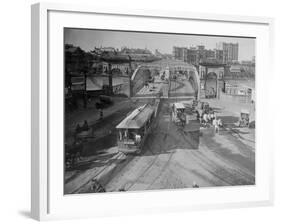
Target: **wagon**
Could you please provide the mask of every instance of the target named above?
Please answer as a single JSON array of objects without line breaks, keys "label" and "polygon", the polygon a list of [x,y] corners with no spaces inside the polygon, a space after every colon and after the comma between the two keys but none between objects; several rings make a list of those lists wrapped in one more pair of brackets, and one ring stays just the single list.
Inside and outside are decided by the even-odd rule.
[{"label": "wagon", "polygon": [[247,110],[241,110],[240,114],[239,127],[249,127],[249,122],[250,112]]}]

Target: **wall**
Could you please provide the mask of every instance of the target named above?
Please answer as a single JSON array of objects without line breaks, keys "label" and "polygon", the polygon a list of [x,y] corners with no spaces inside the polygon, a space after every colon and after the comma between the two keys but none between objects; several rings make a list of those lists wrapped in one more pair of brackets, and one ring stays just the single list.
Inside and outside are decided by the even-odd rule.
[{"label": "wall", "polygon": [[[0,206],[0,214],[1,223],[7,224],[12,223],[36,223],[29,218],[30,198],[30,4],[38,0],[10,0],[1,2],[1,36],[1,84],[0,92],[1,100],[1,136],[1,178],[0,191],[1,195]],[[281,181],[281,146],[277,151],[277,135],[281,121],[280,116],[276,118],[276,125],[272,128],[273,140],[276,144],[275,151],[276,202],[274,207],[266,207],[200,211],[166,214],[158,214],[134,217],[105,218],[96,220],[80,220],[56,222],[62,224],[70,223],[128,224],[156,223],[167,224],[175,223],[218,224],[266,223],[270,224],[281,223],[280,217],[281,205],[280,197]],[[275,37],[276,43],[275,48],[276,64],[280,61],[281,19],[279,1],[273,0],[250,1],[240,0],[226,2],[225,0],[199,1],[175,0],[171,1],[151,0],[105,0],[101,1],[85,0],[75,1],[77,0],[59,0],[55,2],[65,2],[105,6],[110,8],[119,7],[146,9],[155,9],[188,11],[227,14],[235,14],[276,17]],[[279,89],[278,84],[281,80],[281,76],[276,74],[265,74],[273,80],[274,85],[270,93],[264,93],[275,97],[269,98],[276,114],[281,114],[280,104],[277,98]]]}]

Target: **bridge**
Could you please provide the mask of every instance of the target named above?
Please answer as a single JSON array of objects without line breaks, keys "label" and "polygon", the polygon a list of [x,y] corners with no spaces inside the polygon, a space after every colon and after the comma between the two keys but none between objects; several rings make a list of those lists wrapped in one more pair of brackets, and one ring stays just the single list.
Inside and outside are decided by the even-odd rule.
[{"label": "bridge", "polygon": [[[159,77],[161,74],[165,74],[165,70],[168,69],[170,74],[180,74],[186,77],[187,81],[189,82],[191,86],[194,91],[194,97],[200,100],[200,78],[198,72],[194,66],[184,62],[175,60],[163,60],[150,63],[145,63],[138,66],[134,71],[131,77],[130,81],[132,86],[131,91],[131,95],[135,96],[134,95],[142,89],[153,73],[154,77]],[[162,80],[154,80],[155,84],[156,83]],[[157,83],[153,87],[157,89]],[[170,80],[173,77],[169,77]],[[157,76],[155,73],[158,73]],[[162,89],[166,89],[165,87]],[[189,91],[191,90],[186,90]]]},{"label": "bridge", "polygon": [[204,61],[200,63],[199,64],[199,74],[201,82],[202,88],[200,88],[202,97],[214,97],[218,99],[219,99],[220,80],[223,80],[225,72],[225,68],[226,64],[215,61]]}]

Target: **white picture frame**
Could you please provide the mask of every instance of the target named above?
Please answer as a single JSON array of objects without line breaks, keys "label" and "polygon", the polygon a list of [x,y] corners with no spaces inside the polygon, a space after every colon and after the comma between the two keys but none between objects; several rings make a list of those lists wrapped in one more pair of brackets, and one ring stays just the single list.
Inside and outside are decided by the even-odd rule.
[{"label": "white picture frame", "polygon": [[[32,6],[32,143],[31,153],[32,157],[31,210],[32,217],[38,220],[42,220],[120,215],[162,212],[184,211],[198,209],[240,207],[272,205],[273,201],[273,147],[270,133],[265,130],[270,130],[270,109],[266,108],[267,98],[263,93],[270,89],[271,80],[266,78],[264,73],[272,73],[273,43],[273,28],[274,20],[270,18],[208,14],[185,12],[158,11],[97,8],[93,6],[67,5],[61,4],[39,3]],[[169,27],[174,27],[172,32],[179,32],[180,27],[190,26],[190,33],[201,33],[222,35],[229,35],[234,34],[244,36],[251,35],[257,38],[256,74],[257,90],[256,96],[257,100],[256,167],[256,186],[226,187],[211,189],[207,188],[198,190],[187,189],[143,192],[98,194],[92,195],[91,194],[63,196],[63,180],[59,181],[63,170],[63,150],[61,146],[63,115],[61,106],[63,90],[61,85],[63,79],[62,46],[63,40],[62,27],[100,28],[107,29],[140,30],[169,32]],[[116,25],[116,20],[122,21],[122,23]],[[186,32],[186,28],[182,28],[182,33]]]}]

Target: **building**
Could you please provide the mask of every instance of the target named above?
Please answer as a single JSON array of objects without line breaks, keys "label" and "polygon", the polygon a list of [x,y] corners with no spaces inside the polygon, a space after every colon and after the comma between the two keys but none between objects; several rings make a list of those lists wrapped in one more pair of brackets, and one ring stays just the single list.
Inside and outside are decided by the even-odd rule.
[{"label": "building", "polygon": [[238,43],[230,43],[220,42],[222,43],[218,43],[215,49],[206,49],[204,45],[199,45],[196,47],[189,47],[191,48],[183,47],[178,47],[174,46],[173,49],[173,57],[174,59],[183,61],[194,65],[198,65],[201,62],[212,60],[213,62],[214,60],[220,63],[231,64],[238,61]]},{"label": "building", "polygon": [[237,43],[233,43],[219,42],[221,43],[217,43],[216,48],[218,50],[222,50],[223,54],[223,61],[221,62],[229,64],[235,61],[239,61],[238,60],[239,44]]},{"label": "building", "polygon": [[217,61],[222,62],[223,62],[223,50],[217,49],[213,50],[215,51],[215,57]]},{"label": "building", "polygon": [[196,48],[194,47],[190,47],[192,48],[187,49],[187,53],[186,55],[185,62],[187,62],[191,64],[198,64],[198,52]]},{"label": "building", "polygon": [[206,58],[206,53],[205,46],[201,45],[200,46],[187,48],[188,47],[173,47],[173,59],[178,60],[180,60],[188,63],[197,65],[199,62],[201,60],[205,58]]},{"label": "building", "polygon": [[205,50],[205,58],[206,60],[211,59],[215,59],[215,51],[213,50]]},{"label": "building", "polygon": [[231,76],[234,78],[240,77],[241,75],[241,66],[239,65],[231,65],[229,69],[230,71]]},{"label": "building", "polygon": [[184,60],[186,57],[186,48],[184,47],[178,47],[174,46],[173,49],[173,57],[175,60],[179,60],[184,61]]},{"label": "building", "polygon": [[199,45],[197,46],[198,52],[198,62],[204,61],[206,58],[205,46],[203,45]]}]

